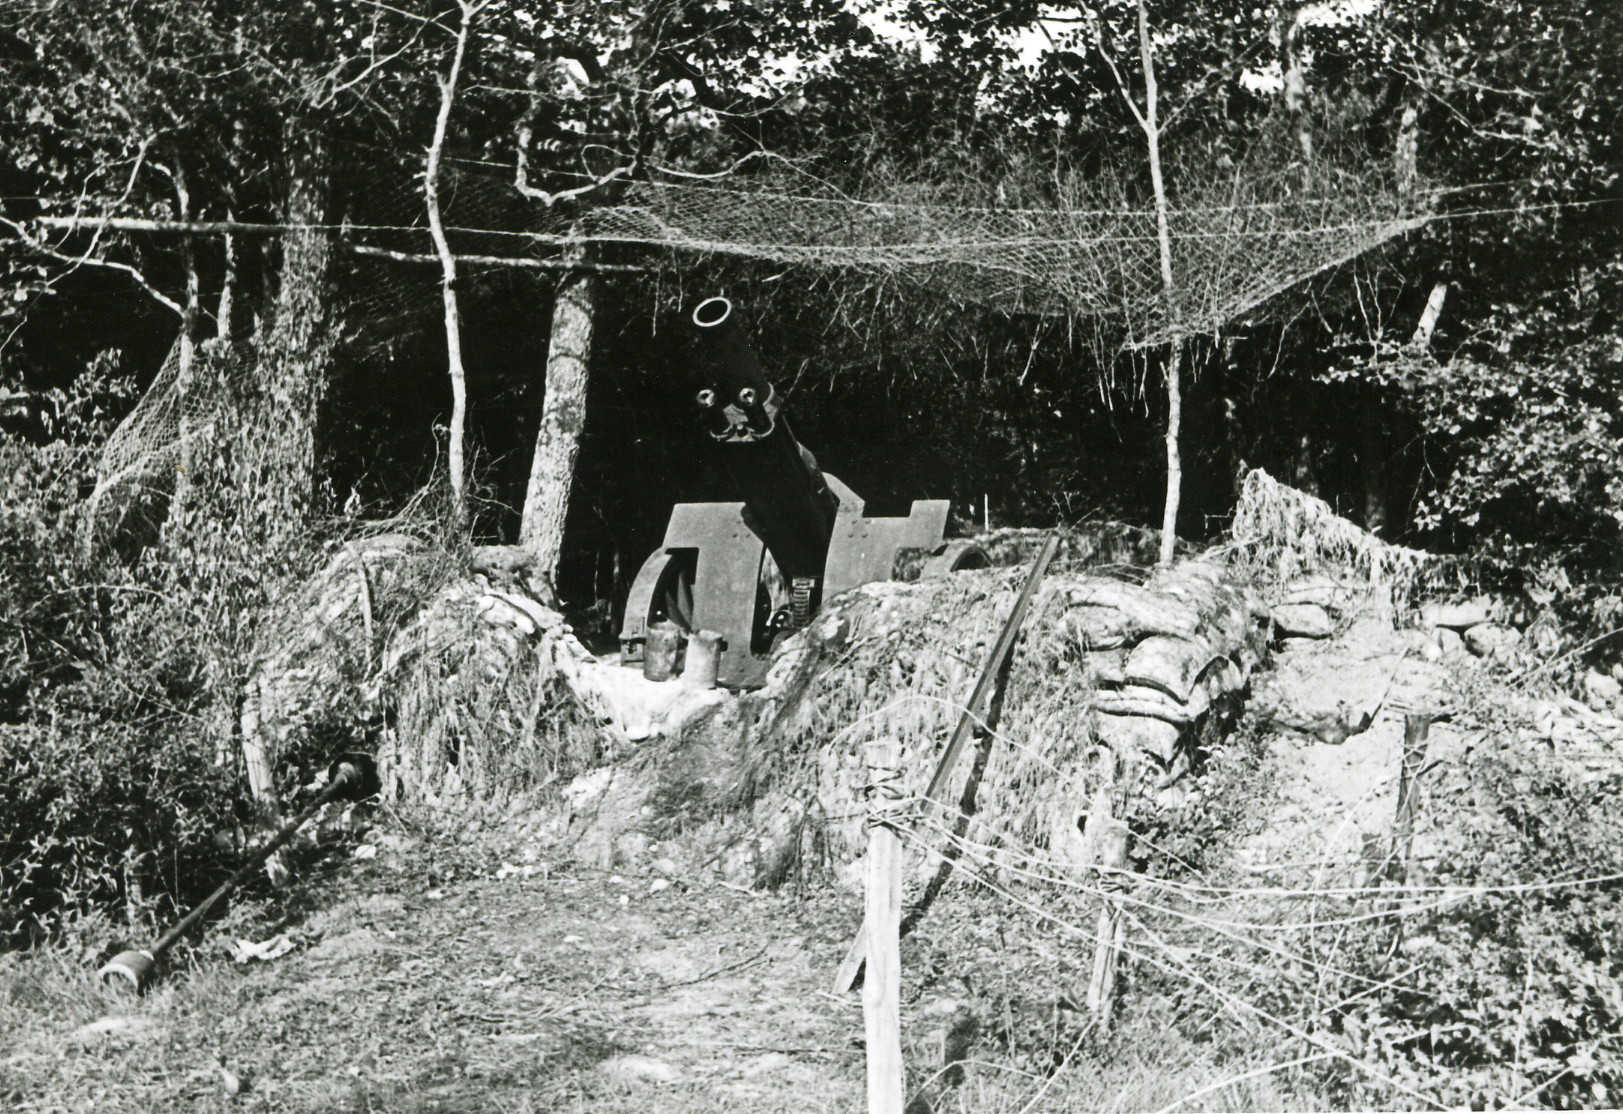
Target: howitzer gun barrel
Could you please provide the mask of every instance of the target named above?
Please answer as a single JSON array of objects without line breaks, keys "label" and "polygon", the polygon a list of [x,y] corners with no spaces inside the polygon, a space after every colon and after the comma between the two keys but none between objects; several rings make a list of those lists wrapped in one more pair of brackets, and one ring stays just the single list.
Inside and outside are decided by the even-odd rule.
[{"label": "howitzer gun barrel", "polygon": [[789,578],[821,578],[838,505],[812,455],[792,435],[775,390],[762,371],[745,334],[734,319],[732,303],[717,296],[701,303],[691,315],[702,356],[705,386],[696,395],[713,438],[727,447],[721,454],[723,464],[745,504],[746,519],[767,546],[782,573]]}]

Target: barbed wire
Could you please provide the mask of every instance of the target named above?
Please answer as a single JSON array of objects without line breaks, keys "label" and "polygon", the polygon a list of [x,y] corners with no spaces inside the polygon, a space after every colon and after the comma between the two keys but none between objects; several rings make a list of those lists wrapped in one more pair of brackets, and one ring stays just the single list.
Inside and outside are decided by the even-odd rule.
[{"label": "barbed wire", "polygon": [[[1153,950],[1133,941],[1113,942],[1121,954],[1202,989],[1231,1011],[1263,1021],[1316,1048],[1327,1057],[1339,1060],[1387,1087],[1438,1108],[1444,1105],[1426,1094],[1399,1081],[1350,1052],[1254,1003],[1238,992],[1219,986],[1193,968],[1185,957],[1189,950],[1170,947],[1145,921],[1123,912],[1139,931],[1139,939],[1147,941]],[[1102,943],[1099,936],[1087,927],[1014,891],[986,872],[965,867],[965,873],[990,893],[1048,923],[1062,932],[1098,946]],[[927,855],[941,855],[932,842],[925,842],[920,849]]]}]

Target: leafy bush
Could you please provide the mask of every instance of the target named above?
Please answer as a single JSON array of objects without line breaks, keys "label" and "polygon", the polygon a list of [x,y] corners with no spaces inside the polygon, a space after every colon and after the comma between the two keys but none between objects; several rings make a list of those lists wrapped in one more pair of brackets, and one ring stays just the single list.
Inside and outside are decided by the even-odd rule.
[{"label": "leafy bush", "polygon": [[1133,869],[1156,877],[1177,879],[1205,875],[1227,859],[1234,848],[1259,831],[1277,792],[1275,767],[1267,761],[1266,723],[1262,717],[1249,713],[1237,716],[1228,699],[1204,723],[1200,738],[1193,742],[1190,768],[1179,804],[1168,810],[1153,795],[1134,796],[1127,822],[1134,835]]},{"label": "leafy bush", "polygon": [[1623,774],[1588,775],[1510,735],[1482,741],[1439,790],[1431,809],[1436,825],[1431,886],[1458,887],[1459,896],[1409,921],[1394,965],[1413,972],[1359,1011],[1355,1027],[1367,1031],[1371,1051],[1400,1079],[1421,1083],[1448,1105],[1530,1104],[1567,1108],[1614,1105],[1623,1091],[1623,1060],[1618,1047],[1623,1025],[1623,816],[1616,810]]},{"label": "leafy bush", "polygon": [[231,708],[213,681],[231,672],[245,642],[245,620],[229,612],[244,594],[221,589],[254,582],[255,553],[225,537],[189,548],[183,562],[141,556],[128,564],[91,555],[81,546],[74,511],[92,479],[92,450],[110,426],[110,409],[92,393],[94,373],[74,397],[61,399],[55,426],[41,442],[0,430],[0,715],[0,943],[37,937],[90,910],[140,912],[164,894],[177,905],[217,880],[217,860],[204,836],[231,814],[236,770],[214,761],[230,726]]},{"label": "leafy bush", "polygon": [[148,904],[163,894],[180,907],[216,881],[219,858],[206,838],[229,810],[234,772],[215,765],[197,733],[171,734],[180,723],[121,725],[95,714],[33,730],[0,729],[0,943],[34,940],[83,915],[123,908],[131,921],[147,920],[155,911]]},{"label": "leafy bush", "polygon": [[1517,564],[1558,552],[1593,566],[1612,562],[1623,527],[1623,452],[1618,423],[1623,420],[1623,332],[1613,322],[1623,298],[1623,269],[1613,262],[1608,269],[1583,270],[1573,282],[1533,303],[1495,306],[1480,330],[1445,358],[1388,341],[1326,373],[1328,381],[1365,379],[1389,393],[1414,419],[1427,444],[1414,525],[1432,538],[1492,547]]}]

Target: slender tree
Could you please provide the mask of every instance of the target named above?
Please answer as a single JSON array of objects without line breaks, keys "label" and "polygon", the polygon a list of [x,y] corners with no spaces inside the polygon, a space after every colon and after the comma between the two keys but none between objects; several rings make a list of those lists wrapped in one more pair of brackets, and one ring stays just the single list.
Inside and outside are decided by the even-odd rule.
[{"label": "slender tree", "polygon": [[1160,564],[1171,564],[1175,550],[1178,514],[1182,489],[1182,461],[1180,444],[1185,343],[1181,313],[1181,295],[1173,267],[1169,201],[1163,167],[1160,92],[1156,69],[1156,52],[1144,0],[1136,0],[1136,23],[1144,102],[1139,105],[1117,61],[1104,25],[1094,12],[1088,12],[1098,50],[1124,102],[1141,131],[1147,157],[1156,222],[1158,260],[1170,350],[1161,374],[1168,404],[1164,433],[1166,479],[1159,556]]},{"label": "slender tree", "polygon": [[461,331],[461,315],[457,290],[458,266],[446,233],[441,196],[441,175],[447,135],[475,21],[488,4],[482,0],[457,0],[458,21],[454,31],[447,71],[438,82],[439,102],[423,175],[423,194],[430,232],[441,269],[441,284],[448,369],[453,401],[449,427],[447,460],[454,508],[459,526],[467,520],[466,491],[465,436],[467,404],[467,382]]}]

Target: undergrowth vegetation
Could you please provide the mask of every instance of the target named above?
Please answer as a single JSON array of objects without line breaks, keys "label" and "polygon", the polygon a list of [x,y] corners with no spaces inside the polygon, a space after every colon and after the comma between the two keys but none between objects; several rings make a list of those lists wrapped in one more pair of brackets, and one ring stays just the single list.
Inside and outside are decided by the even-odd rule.
[{"label": "undergrowth vegetation", "polygon": [[1623,821],[1616,807],[1623,784],[1620,772],[1586,773],[1552,760],[1551,752],[1501,729],[1487,733],[1458,766],[1444,772],[1431,797],[1430,853],[1422,887],[1402,896],[1418,912],[1360,937],[1356,958],[1368,977],[1392,984],[1343,1008],[1342,1025],[1364,1053],[1448,1106],[1535,1105],[1569,1109],[1615,1105],[1623,1090],[1623,1066],[1618,1057],[1623,1000]]},{"label": "undergrowth vegetation", "polygon": [[299,580],[328,543],[321,535],[295,537],[252,499],[237,499],[228,478],[252,448],[217,439],[188,459],[190,474],[172,491],[147,493],[128,506],[117,546],[103,543],[80,510],[96,477],[94,449],[106,436],[115,402],[85,389],[61,402],[54,437],[41,441],[0,430],[0,634],[0,944],[37,941],[86,915],[109,915],[141,933],[217,884],[232,857],[213,836],[253,818],[243,799],[236,734],[242,691],[260,649],[262,618]]},{"label": "undergrowth vegetation", "polygon": [[544,659],[546,648],[480,618],[480,593],[458,583],[467,570],[466,540],[453,537],[441,487],[428,487],[387,520],[338,519],[296,533],[267,500],[242,497],[231,478],[273,466],[251,445],[212,440],[189,455],[183,482],[127,503],[113,545],[81,511],[110,408],[86,395],[63,406],[65,435],[42,443],[0,431],[0,697],[0,947],[42,941],[80,919],[111,920],[135,936],[152,930],[219,883],[262,818],[243,777],[243,733],[250,721],[269,746],[276,794],[285,801],[344,751],[391,749],[396,788],[434,799],[452,792],[502,797],[566,781],[598,756],[596,723]]},{"label": "undergrowth vegetation", "polygon": [[10,604],[0,621],[0,936],[37,939],[73,916],[109,909],[142,923],[154,912],[153,903],[182,901],[209,882],[215,858],[206,835],[231,819],[235,771],[215,761],[228,738],[230,715],[215,687],[244,641],[233,636],[245,620],[240,593],[218,590],[227,577],[202,575],[195,559],[188,569],[155,558],[122,562],[86,553],[72,512],[89,474],[84,445],[61,441],[42,446],[0,434],[0,591]]}]

